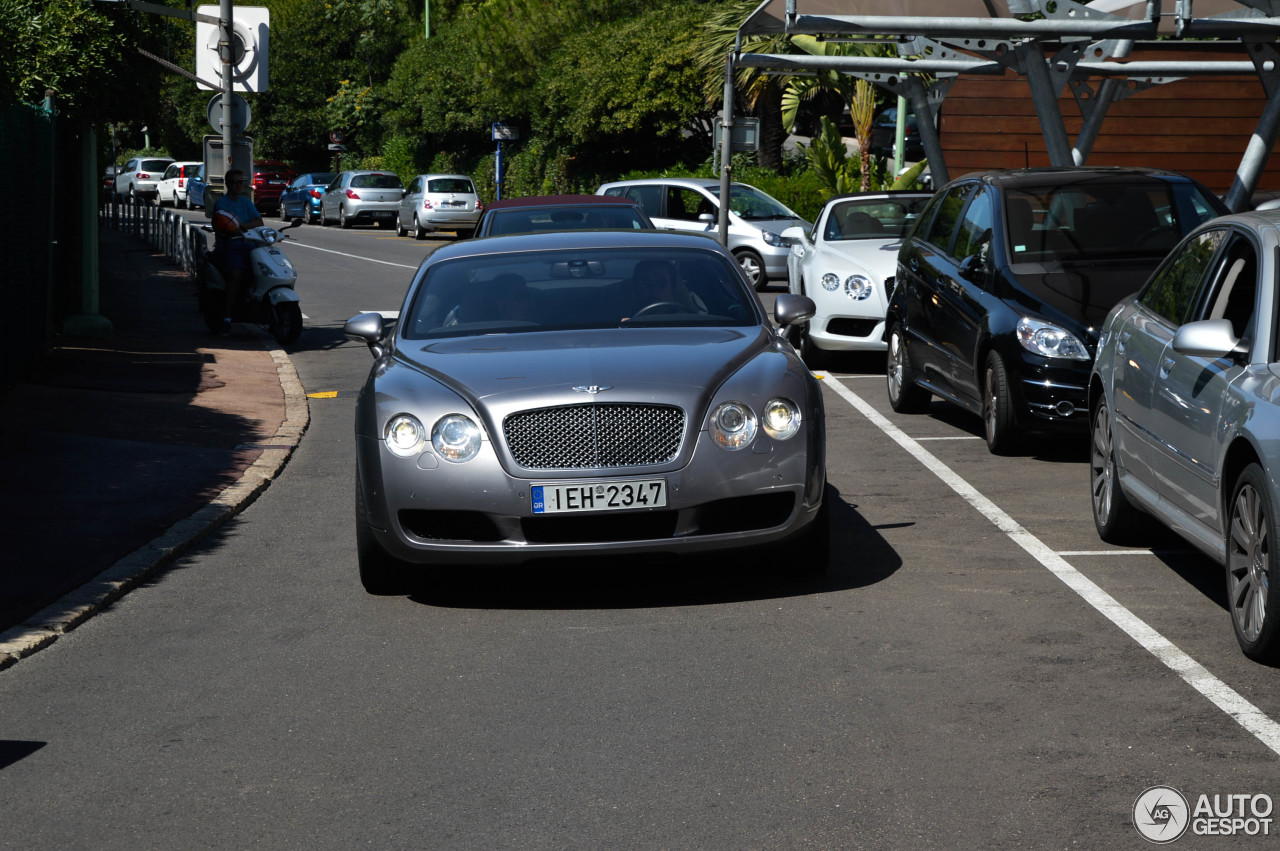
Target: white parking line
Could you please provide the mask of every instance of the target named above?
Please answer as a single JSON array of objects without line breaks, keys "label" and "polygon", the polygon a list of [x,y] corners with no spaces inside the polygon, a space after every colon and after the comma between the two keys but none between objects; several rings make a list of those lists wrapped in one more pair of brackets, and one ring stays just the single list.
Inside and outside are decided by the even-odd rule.
[{"label": "white parking line", "polygon": [[963,435],[959,436],[952,436],[918,437],[914,439],[917,441],[939,441],[978,440],[984,439],[973,435]]},{"label": "white parking line", "polygon": [[352,258],[406,269],[417,269],[418,265],[409,265],[390,262],[334,250],[321,248],[316,246],[300,243],[292,240],[288,246],[291,251],[295,248],[303,248]]},{"label": "white parking line", "polygon": [[1238,693],[1124,607],[1106,592],[1074,568],[992,502],[848,388],[828,375],[827,384],[883,432],[919,461],[1003,532],[1082,598],[1278,755],[1280,755],[1280,726]]}]

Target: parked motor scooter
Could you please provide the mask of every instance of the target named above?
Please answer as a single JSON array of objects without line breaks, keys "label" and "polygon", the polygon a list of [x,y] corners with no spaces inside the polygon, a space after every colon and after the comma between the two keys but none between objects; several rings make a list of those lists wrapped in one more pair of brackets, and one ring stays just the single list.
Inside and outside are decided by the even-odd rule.
[{"label": "parked motor scooter", "polygon": [[[302,330],[302,316],[299,297],[294,288],[297,277],[296,269],[276,244],[290,238],[282,232],[302,224],[302,219],[296,219],[281,229],[263,226],[243,231],[240,236],[254,245],[248,257],[250,274],[231,313],[232,322],[249,322],[268,326],[270,332],[283,347],[297,342]],[[226,312],[226,278],[213,261],[214,252],[208,251],[197,281],[197,295],[202,316],[210,330],[216,332],[221,329]],[[213,232],[213,226],[203,225],[202,230]]]}]

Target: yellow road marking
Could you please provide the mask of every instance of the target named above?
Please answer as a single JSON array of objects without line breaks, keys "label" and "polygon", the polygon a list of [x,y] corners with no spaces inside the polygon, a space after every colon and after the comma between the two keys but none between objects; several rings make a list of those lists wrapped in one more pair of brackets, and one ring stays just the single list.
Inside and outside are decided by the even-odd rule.
[{"label": "yellow road marking", "polygon": [[322,391],[324,392],[319,392],[307,394],[307,398],[322,399],[337,398],[338,394],[338,391]]}]

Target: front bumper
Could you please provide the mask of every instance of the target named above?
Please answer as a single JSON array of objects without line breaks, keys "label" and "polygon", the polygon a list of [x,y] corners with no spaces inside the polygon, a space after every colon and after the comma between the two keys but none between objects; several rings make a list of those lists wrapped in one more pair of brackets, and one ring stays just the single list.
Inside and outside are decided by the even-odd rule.
[{"label": "front bumper", "polygon": [[1024,358],[1020,376],[1012,383],[1020,397],[1019,409],[1024,425],[1032,430],[1071,433],[1084,433],[1088,431],[1089,417],[1087,391],[1091,364],[1073,361],[1071,365],[1050,365],[1046,359],[1029,355]]},{"label": "front bumper", "polygon": [[[491,452],[463,465],[447,464],[429,451],[415,460],[392,456],[381,441],[363,437],[357,439],[360,475],[369,526],[383,549],[405,562],[423,564],[521,563],[541,558],[662,553],[688,554],[740,548],[779,542],[799,533],[815,518],[821,496],[806,504],[806,494],[820,493],[807,478],[821,473],[808,463],[805,437],[794,443],[758,438],[752,449],[729,453],[714,446],[703,434],[690,462],[682,467],[628,475],[577,474],[518,477],[508,474]],[[534,515],[531,505],[531,489],[534,484],[571,481],[632,481],[662,478],[667,482],[668,505],[663,508],[626,511]]]}]

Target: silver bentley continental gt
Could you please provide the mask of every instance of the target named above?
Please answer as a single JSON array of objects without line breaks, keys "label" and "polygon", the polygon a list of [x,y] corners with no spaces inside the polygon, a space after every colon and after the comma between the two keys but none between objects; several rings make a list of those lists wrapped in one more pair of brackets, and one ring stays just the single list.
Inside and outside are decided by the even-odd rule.
[{"label": "silver bentley continental gt", "polygon": [[[790,547],[788,562],[813,570],[826,569],[828,541],[823,403],[818,383],[767,316],[731,253],[704,236],[657,231],[577,231],[485,238],[447,245],[426,258],[415,274],[394,327],[378,313],[364,313],[346,322],[345,335],[368,344],[376,360],[356,404],[356,529],[361,581],[370,593],[399,593],[410,578],[432,565],[516,563],[546,557],[689,554],[778,543]],[[778,296],[774,316],[783,327],[811,318],[815,305],[808,297],[786,294]]]}]

